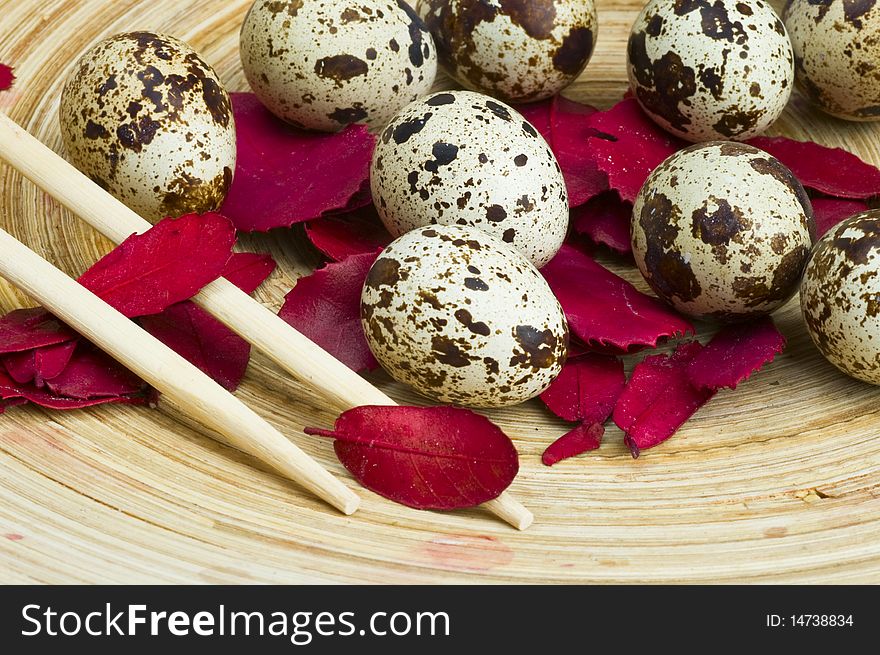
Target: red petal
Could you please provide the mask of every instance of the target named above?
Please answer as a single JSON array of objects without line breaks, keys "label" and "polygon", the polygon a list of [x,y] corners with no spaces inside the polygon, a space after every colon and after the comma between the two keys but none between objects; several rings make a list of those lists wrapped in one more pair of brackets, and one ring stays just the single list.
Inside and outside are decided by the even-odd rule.
[{"label": "red petal", "polygon": [[722,388],[735,389],[738,384],[748,378],[785,349],[786,339],[777,329],[772,319],[768,316],[743,324],[730,325],[720,330],[712,339],[693,359],[687,367],[688,380],[696,387],[716,390]]},{"label": "red petal", "polygon": [[604,426],[600,423],[582,423],[558,439],[546,449],[542,455],[542,463],[547,466],[552,466],[558,462],[599,448],[604,434]]},{"label": "red petal", "polygon": [[591,353],[566,362],[561,373],[540,398],[555,415],[567,421],[581,421],[587,424],[604,422],[611,413],[618,398],[626,384],[626,379],[623,364],[618,358]]},{"label": "red petal", "polygon": [[278,316],[351,368],[357,371],[375,369],[378,365],[367,344],[360,318],[360,301],[362,288],[368,272],[379,252],[350,256],[342,262],[332,263],[299,280],[287,296]]},{"label": "red petal", "polygon": [[597,167],[595,158],[587,144],[588,137],[596,134],[590,123],[589,117],[598,111],[593,107],[574,102],[558,96],[539,103],[517,106],[518,110],[529,120],[548,142],[557,158],[565,179],[571,207],[577,207],[596,195],[608,189],[608,176]]},{"label": "red petal", "polygon": [[272,115],[252,93],[231,93],[237,133],[237,163],[232,185],[221,211],[231,218],[237,228],[244,231],[263,231],[317,218],[328,212],[356,206],[364,202],[363,187],[368,178],[375,138],[364,125],[353,125],[336,134],[311,133],[294,128]]},{"label": "red petal", "polygon": [[66,342],[76,337],[76,334],[43,308],[32,308],[15,310],[0,318],[0,354],[25,351],[40,347]]},{"label": "red petal", "polygon": [[817,239],[820,238],[832,228],[849,217],[869,209],[868,205],[862,201],[856,200],[829,198],[813,198],[811,202],[817,227]]},{"label": "red petal", "polygon": [[813,142],[802,142],[782,137],[756,137],[746,142],[765,151],[775,157],[788,167],[804,186],[832,196],[855,199],[864,199],[880,194],[880,170],[860,159],[855,155],[842,149],[825,147]]},{"label": "red petal", "polygon": [[589,126],[603,135],[588,138],[588,147],[592,150],[598,169],[607,174],[610,187],[618,191],[622,199],[632,202],[651,172],[667,158],[689,144],[668,134],[646,116],[635,99],[625,99],[606,111],[596,113],[589,117]]},{"label": "red petal", "polygon": [[5,91],[12,87],[16,78],[12,67],[5,64],[0,63],[0,91]]},{"label": "red petal", "polygon": [[449,407],[359,407],[344,413],[337,419],[334,432],[307,428],[306,433],[336,438],[335,450],[340,462],[367,488],[389,499],[414,508],[447,510],[475,506],[497,497],[511,484],[518,471],[518,456],[512,441],[485,417],[464,409]]},{"label": "red petal", "polygon": [[580,207],[573,209],[571,213],[571,222],[574,229],[577,233],[587,236],[593,243],[604,245],[620,254],[631,254],[630,226],[633,204],[622,200],[617,192],[605,192],[593,198],[588,202]]},{"label": "red petal", "polygon": [[82,342],[62,372],[45,383],[53,393],[64,398],[80,400],[131,395],[143,391],[145,383],[132,373],[116,362],[107,355],[86,342]]},{"label": "red petal", "polygon": [[699,342],[694,341],[681,344],[672,355],[657,355],[649,356],[636,366],[628,383],[614,409],[613,420],[626,434],[625,440],[634,457],[638,457],[641,450],[650,448],[668,439],[703,405],[714,395],[715,391],[697,389],[688,382],[687,367],[702,348]]},{"label": "red petal", "polygon": [[0,397],[3,401],[3,408],[20,404],[25,400],[49,409],[64,410],[69,410],[110,403],[121,404],[144,404],[146,400],[145,396],[139,395],[85,399],[75,399],[56,396],[46,391],[37,389],[29,385],[18,385],[2,371],[0,371]]},{"label": "red petal", "polygon": [[371,253],[383,248],[392,241],[392,237],[381,222],[373,205],[350,213],[323,217],[305,224],[305,231],[312,244],[332,261],[341,261],[352,255]]},{"label": "red petal", "polygon": [[131,236],[94,265],[79,278],[79,282],[129,318],[159,313],[171,305],[191,297],[203,287],[220,276],[230,257],[235,238],[235,231],[227,218],[215,213],[200,215],[190,214],[177,219],[164,219],[143,234]]},{"label": "red petal", "polygon": [[568,320],[571,331],[582,341],[592,347],[609,348],[622,352],[648,347],[655,347],[661,339],[694,332],[692,324],[657,299],[639,292],[630,284],[606,269],[582,252],[566,244],[549,264],[541,271],[561,304]]},{"label": "red petal", "polygon": [[271,274],[277,266],[270,254],[248,253],[233,253],[221,275],[248,294],[253,293]]},{"label": "red petal", "polygon": [[3,358],[3,363],[9,374],[17,383],[24,384],[33,382],[37,388],[41,388],[46,380],[51,379],[61,374],[69,362],[77,345],[77,340],[43,347],[28,351],[8,355]]}]

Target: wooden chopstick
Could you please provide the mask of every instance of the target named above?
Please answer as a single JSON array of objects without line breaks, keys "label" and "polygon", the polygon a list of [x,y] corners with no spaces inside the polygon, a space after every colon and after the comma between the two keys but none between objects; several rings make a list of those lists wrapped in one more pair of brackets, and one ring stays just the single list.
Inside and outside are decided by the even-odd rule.
[{"label": "wooden chopstick", "polygon": [[[224,279],[219,279],[204,288],[193,300],[293,376],[317,390],[338,409],[344,410],[363,405],[396,405],[392,399],[290,326],[267,308]],[[152,225],[115,198],[0,111],[0,156],[26,177],[113,242],[118,244],[132,234],[146,231]],[[533,523],[533,514],[506,491],[500,497],[482,506],[521,531]]]},{"label": "wooden chopstick", "polygon": [[346,514],[352,514],[359,506],[359,497],[258,415],[196,367],[61,271],[4,231],[0,229],[0,274],[39,302],[56,316],[164,394],[192,418],[222,434],[231,444],[264,462]]}]

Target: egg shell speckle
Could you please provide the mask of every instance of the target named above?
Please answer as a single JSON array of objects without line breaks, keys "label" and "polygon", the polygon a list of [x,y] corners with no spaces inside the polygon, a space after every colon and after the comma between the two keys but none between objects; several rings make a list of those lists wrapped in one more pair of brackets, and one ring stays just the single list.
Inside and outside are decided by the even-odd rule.
[{"label": "egg shell speckle", "polygon": [[517,112],[508,106],[485,95],[467,91],[451,91],[438,93],[413,103],[397,115],[384,130],[375,150],[371,170],[371,184],[374,201],[385,226],[395,237],[428,224],[453,224],[477,226],[517,248],[539,267],[550,261],[561,246],[568,227],[568,198],[563,176],[555,157],[543,137]]},{"label": "egg shell speckle", "polygon": [[498,407],[518,404],[541,393],[559,374],[567,356],[568,328],[561,307],[540,273],[513,248],[475,228],[456,226],[435,226],[416,230],[392,242],[379,257],[367,277],[362,296],[361,313],[365,333],[373,354],[391,375],[437,401],[477,407]]},{"label": "egg shell speckle", "polygon": [[783,305],[796,290],[816,232],[809,198],[789,169],[765,152],[736,142],[712,142],[690,147],[671,156],[650,175],[634,204],[632,223],[632,245],[637,266],[654,291],[680,311],[691,316],[727,321],[768,313]]},{"label": "egg shell speckle", "polygon": [[597,14],[592,0],[420,0],[417,7],[435,39],[442,63],[446,70],[464,86],[513,102],[532,102],[551,97],[565,88],[580,75],[592,55],[598,34]]},{"label": "egg shell speckle", "polygon": [[842,371],[860,380],[880,385],[880,210],[871,210],[849,218],[831,230],[817,243],[806,269],[801,288],[801,306],[808,330],[815,344],[825,357]]},{"label": "egg shell speckle", "polygon": [[185,43],[169,36],[143,32],[116,35],[97,44],[81,57],[67,81],[62,94],[59,116],[63,141],[71,162],[89,177],[142,216],[151,219],[215,210],[221,205],[232,181],[236,157],[235,127],[229,97],[214,71]]},{"label": "egg shell speckle", "polygon": [[793,46],[798,87],[818,107],[833,115],[850,120],[880,120],[880,5],[874,0],[812,2],[805,0],[793,0],[786,5],[784,20]]},{"label": "egg shell speckle", "polygon": [[628,71],[631,89],[646,112],[661,126],[684,139],[696,142],[727,139],[744,140],[761,133],[780,116],[791,94],[794,78],[794,62],[791,44],[783,24],[769,4],[760,0],[653,0],[646,5],[633,25],[628,46]]},{"label": "egg shell speckle", "polygon": [[437,55],[431,35],[413,9],[405,2],[368,0],[346,1],[312,0],[256,0],[245,17],[240,36],[240,47],[243,69],[253,91],[272,112],[286,121],[303,128],[335,132],[352,123],[366,123],[377,129],[383,127],[389,118],[408,103],[430,91],[437,73]]}]

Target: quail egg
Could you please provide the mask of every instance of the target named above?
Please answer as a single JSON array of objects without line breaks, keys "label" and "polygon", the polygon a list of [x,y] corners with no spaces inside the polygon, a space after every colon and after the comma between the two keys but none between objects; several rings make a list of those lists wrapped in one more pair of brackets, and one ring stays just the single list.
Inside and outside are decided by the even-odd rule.
[{"label": "quail egg", "polygon": [[880,210],[871,210],[853,216],[832,229],[817,243],[806,269],[801,288],[801,307],[809,333],[817,347],[830,362],[849,375],[862,381],[880,385]]},{"label": "quail egg", "polygon": [[403,0],[359,0],[355,1],[307,0],[255,0],[245,19],[240,33],[240,50],[243,69],[253,91],[272,112],[284,120],[302,128],[324,131],[337,131],[349,124],[363,122],[379,129],[406,104],[430,91],[437,72],[437,56],[431,36],[413,9]]},{"label": "quail egg", "polygon": [[232,181],[236,158],[235,126],[230,101],[215,72],[188,45],[172,37],[145,32],[120,34],[98,43],[81,57],[66,83],[61,98],[59,119],[64,145],[71,162],[94,181],[145,218],[152,219],[214,210],[222,204]]},{"label": "quail egg", "polygon": [[633,254],[640,271],[655,292],[681,312],[695,317],[731,321],[771,312],[787,301],[796,292],[816,232],[810,201],[800,183],[786,167],[769,154],[747,145],[734,142],[712,142],[687,148],[671,156],[651,174],[635,200],[631,225]]},{"label": "quail egg", "polygon": [[811,0],[791,0],[786,7],[783,19],[790,35],[794,53],[797,84],[803,93],[816,105],[828,113],[849,120],[880,120],[880,7],[875,0],[852,2],[844,0],[829,0],[822,2]]},{"label": "quail egg", "polygon": [[473,227],[440,225],[417,229],[395,240],[381,253],[368,274],[362,293],[361,316],[367,340],[376,358],[395,379],[408,384],[434,400],[476,407],[497,407],[517,404],[540,394],[557,377],[566,358],[569,329],[559,303],[538,271],[512,247]]},{"label": "quail egg", "polygon": [[714,140],[745,140],[762,132],[778,118],[787,104],[794,80],[794,67],[791,43],[782,22],[768,3],[760,0],[650,0],[633,25],[628,46],[628,71],[631,89],[645,111],[661,126],[684,139],[695,142]]},{"label": "quail egg", "polygon": [[501,98],[508,102],[532,102],[556,95],[582,73],[593,52],[598,32],[597,15],[593,0],[447,0],[420,0],[416,7],[433,35],[443,67],[465,87]]},{"label": "quail egg", "polygon": [[547,263],[561,247],[568,227],[568,201],[564,178],[555,157],[544,139],[518,112],[493,98],[469,91],[449,91],[435,94],[412,103],[392,119],[378,141],[371,166],[371,183],[373,198],[385,226],[395,237],[428,224],[452,224],[478,226],[517,248],[538,267]]}]

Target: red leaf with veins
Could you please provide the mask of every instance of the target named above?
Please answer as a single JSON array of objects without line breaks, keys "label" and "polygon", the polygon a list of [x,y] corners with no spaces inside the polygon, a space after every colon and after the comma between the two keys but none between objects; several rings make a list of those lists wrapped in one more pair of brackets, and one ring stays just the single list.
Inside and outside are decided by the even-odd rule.
[{"label": "red leaf with veins", "polygon": [[448,510],[476,506],[497,497],[513,482],[519,467],[517,451],[509,438],[486,418],[468,410],[452,407],[426,407],[364,406],[347,411],[337,419],[334,431],[306,428],[306,434],[326,436],[335,439],[335,451],[341,463],[367,488],[391,500],[414,508]]},{"label": "red leaf with veins", "polygon": [[200,215],[191,214],[175,219],[165,218],[145,233],[133,235],[87,270],[79,279],[80,283],[129,318],[159,313],[171,305],[192,297],[203,287],[220,276],[230,258],[235,239],[235,230],[227,218],[215,213],[208,213]]},{"label": "red leaf with veins", "polygon": [[46,380],[51,379],[61,374],[69,362],[77,345],[77,339],[63,343],[47,346],[4,356],[3,363],[9,374],[16,382],[23,384],[32,382],[38,388],[42,388]]}]

